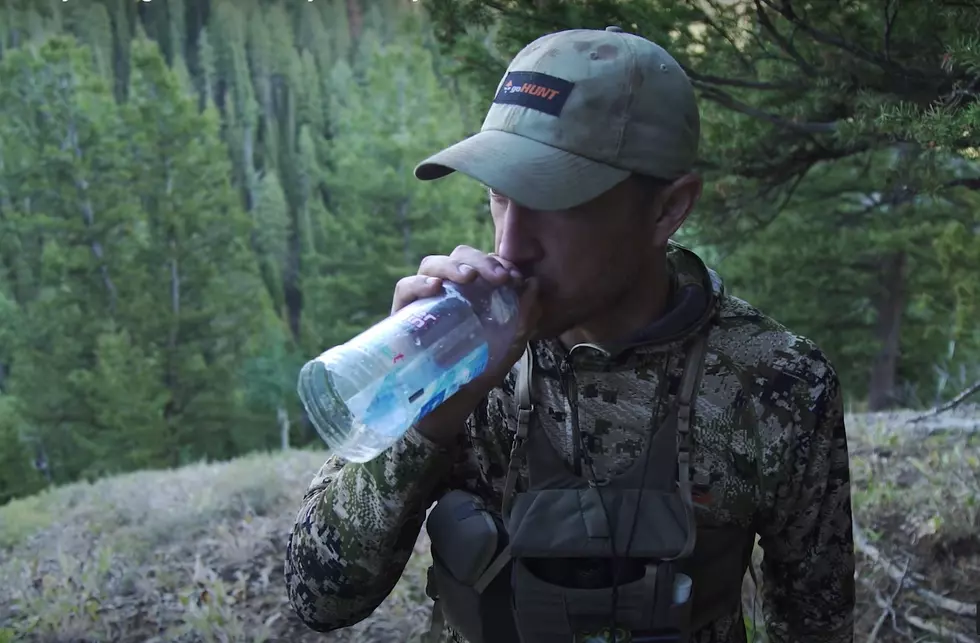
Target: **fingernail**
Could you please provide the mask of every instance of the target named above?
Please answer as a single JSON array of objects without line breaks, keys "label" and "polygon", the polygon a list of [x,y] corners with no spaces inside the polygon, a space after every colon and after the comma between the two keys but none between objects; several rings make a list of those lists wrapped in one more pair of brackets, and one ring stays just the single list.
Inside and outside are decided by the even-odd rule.
[{"label": "fingernail", "polygon": [[473,267],[467,264],[460,264],[458,268],[459,272],[465,275],[470,274],[474,270]]},{"label": "fingernail", "polygon": [[497,265],[494,269],[495,274],[500,276],[504,276],[508,274],[508,271],[502,266]]},{"label": "fingernail", "polygon": [[514,269],[510,271],[510,275],[516,280],[521,281],[523,281],[523,276],[518,270]]},{"label": "fingernail", "polygon": [[435,277],[429,277],[425,280],[427,284],[432,285],[439,283],[440,279]]}]

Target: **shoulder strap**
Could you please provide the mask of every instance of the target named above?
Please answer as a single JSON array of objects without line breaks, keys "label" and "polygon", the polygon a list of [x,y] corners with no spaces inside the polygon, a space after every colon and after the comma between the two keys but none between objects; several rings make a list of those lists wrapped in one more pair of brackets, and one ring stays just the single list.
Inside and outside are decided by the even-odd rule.
[{"label": "shoulder strap", "polygon": [[510,506],[514,493],[519,472],[524,461],[526,449],[526,440],[532,415],[534,410],[531,394],[531,388],[533,365],[533,353],[529,345],[521,358],[518,367],[515,392],[518,404],[518,427],[513,441],[503,493],[503,502],[502,513],[505,518],[509,516]]},{"label": "shoulder strap", "polygon": [[703,370],[707,347],[707,333],[699,333],[695,338],[686,355],[685,365],[677,397],[677,413],[676,420],[677,442],[678,483],[681,496],[687,508],[692,527],[684,550],[677,555],[678,559],[692,554],[695,544],[694,513],[690,475],[690,461],[693,448],[693,438],[691,434],[691,417]]}]

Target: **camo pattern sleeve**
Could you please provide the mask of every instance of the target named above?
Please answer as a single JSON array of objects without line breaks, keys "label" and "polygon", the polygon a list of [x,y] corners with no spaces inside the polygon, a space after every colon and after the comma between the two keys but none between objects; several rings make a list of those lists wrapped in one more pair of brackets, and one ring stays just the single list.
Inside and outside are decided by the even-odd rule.
[{"label": "camo pattern sleeve", "polygon": [[778,358],[783,377],[789,376],[797,384],[781,388],[785,404],[777,403],[773,408],[783,408],[789,414],[785,425],[793,428],[782,447],[782,473],[776,483],[771,510],[761,517],[760,541],[764,554],[762,569],[765,621],[768,638],[775,643],[850,643],[853,639],[853,612],[855,604],[854,573],[855,569],[848,451],[841,388],[837,374],[822,352],[810,342],[801,338],[792,349]]},{"label": "camo pattern sleeve", "polygon": [[353,625],[367,617],[377,608],[397,583],[411,555],[428,508],[437,498],[437,494],[445,485],[461,450],[440,447],[411,429],[403,439],[372,461],[361,464],[346,461],[338,456],[330,457],[314,478],[307,492],[288,540],[285,564],[285,581],[289,600],[297,615],[313,630],[325,632]]}]

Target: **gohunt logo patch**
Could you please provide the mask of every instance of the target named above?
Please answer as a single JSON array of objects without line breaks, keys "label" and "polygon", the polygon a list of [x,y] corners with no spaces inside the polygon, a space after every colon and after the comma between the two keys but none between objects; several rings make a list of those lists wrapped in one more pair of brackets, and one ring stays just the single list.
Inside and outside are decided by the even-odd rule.
[{"label": "gohunt logo patch", "polygon": [[493,102],[500,104],[509,104],[521,106],[555,116],[559,116],[575,83],[557,77],[537,72],[509,72],[506,77]]}]

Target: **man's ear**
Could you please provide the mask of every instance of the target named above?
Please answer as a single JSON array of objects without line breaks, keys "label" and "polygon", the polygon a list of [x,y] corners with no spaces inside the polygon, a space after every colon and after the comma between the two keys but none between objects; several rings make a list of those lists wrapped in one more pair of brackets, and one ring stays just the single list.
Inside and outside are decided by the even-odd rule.
[{"label": "man's ear", "polygon": [[667,245],[668,241],[684,222],[695,206],[701,195],[703,187],[703,180],[699,174],[693,172],[684,175],[662,190],[657,199],[660,215],[655,227],[654,236],[654,246],[663,247]]}]

